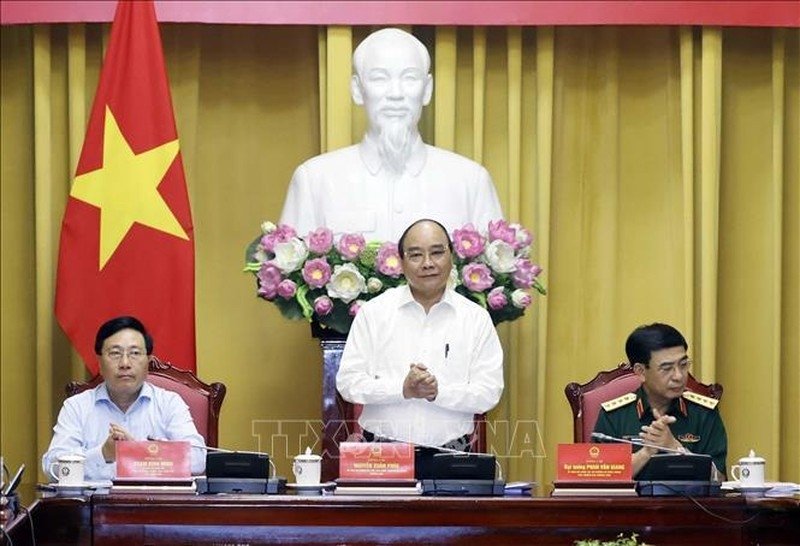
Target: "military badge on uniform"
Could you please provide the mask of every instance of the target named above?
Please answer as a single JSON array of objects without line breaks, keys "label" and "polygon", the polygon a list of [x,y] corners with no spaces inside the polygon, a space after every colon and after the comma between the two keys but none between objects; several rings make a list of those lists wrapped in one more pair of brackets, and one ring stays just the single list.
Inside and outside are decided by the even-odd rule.
[{"label": "military badge on uniform", "polygon": [[683,393],[682,397],[696,404],[700,405],[709,409],[714,409],[720,401],[688,390]]}]

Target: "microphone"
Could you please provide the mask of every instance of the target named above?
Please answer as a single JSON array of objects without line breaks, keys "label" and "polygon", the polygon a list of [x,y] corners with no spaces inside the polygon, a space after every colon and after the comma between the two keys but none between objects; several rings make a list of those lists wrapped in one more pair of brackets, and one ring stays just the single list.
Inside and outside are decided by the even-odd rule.
[{"label": "microphone", "polygon": [[592,432],[591,437],[598,440],[626,443],[633,445],[644,447],[649,447],[661,451],[679,454],[686,454],[685,448],[676,449],[674,448],[668,448],[649,443],[642,440],[631,440],[615,437],[597,432]]},{"label": "microphone", "polygon": [[[268,453],[242,450],[232,450],[223,448],[211,447],[209,446],[196,444],[189,442],[190,446],[195,449],[200,449],[209,452],[215,452],[233,454],[245,454],[262,456],[266,456],[272,472],[272,479],[276,478],[277,471],[274,463]],[[168,442],[172,440],[155,438],[151,436],[147,436],[147,440],[150,441]]]},{"label": "microphone", "polygon": [[[391,442],[412,444],[412,445],[424,448],[431,449],[443,452],[464,455],[478,454],[465,451],[461,451],[456,449],[437,446],[404,440],[382,434],[379,435],[375,435],[376,438],[380,438]],[[363,435],[357,435],[364,439]]]}]

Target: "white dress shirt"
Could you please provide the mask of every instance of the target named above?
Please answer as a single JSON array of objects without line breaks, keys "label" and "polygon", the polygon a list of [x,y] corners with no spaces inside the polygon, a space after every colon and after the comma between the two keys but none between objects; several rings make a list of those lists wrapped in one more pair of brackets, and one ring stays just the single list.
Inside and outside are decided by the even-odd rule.
[{"label": "white dress shirt", "polygon": [[[96,387],[66,399],[59,414],[50,445],[42,460],[43,469],[49,477],[49,466],[64,454],[80,454],[85,456],[85,479],[90,480],[110,480],[116,476],[116,462],[106,463],[102,453],[102,446],[108,437],[110,424],[115,423],[121,426],[137,440],[146,440],[150,437],[167,440],[184,440],[193,445],[206,446],[203,437],[198,433],[186,404],[177,393],[160,388],[145,381],[137,398],[127,411],[123,412],[111,401],[105,382]],[[191,453],[191,468],[193,474],[202,474],[205,468],[205,449],[192,448]]]},{"label": "white dress shirt", "polygon": [[366,135],[362,143],[311,158],[296,169],[289,186],[280,222],[292,225],[302,237],[318,227],[328,227],[336,234],[361,232],[368,241],[397,241],[405,229],[416,220],[428,218],[441,222],[450,233],[470,222],[481,231],[486,230],[489,221],[502,218],[502,212],[494,186],[487,170],[479,164],[457,154],[425,144],[418,135],[403,175],[394,175],[383,168],[376,144]]},{"label": "white dress shirt", "polygon": [[[379,436],[421,444],[439,446],[473,431],[473,414],[487,412],[498,403],[504,387],[502,347],[488,312],[480,306],[452,290],[447,290],[441,301],[434,305],[427,314],[421,305],[414,300],[408,286],[404,285],[390,290],[366,303],[355,317],[346,344],[336,379],[337,388],[343,397],[350,402],[365,405],[358,421],[363,428]],[[404,399],[403,384],[411,363],[423,363],[438,380],[438,395],[433,402],[422,399]]]}]

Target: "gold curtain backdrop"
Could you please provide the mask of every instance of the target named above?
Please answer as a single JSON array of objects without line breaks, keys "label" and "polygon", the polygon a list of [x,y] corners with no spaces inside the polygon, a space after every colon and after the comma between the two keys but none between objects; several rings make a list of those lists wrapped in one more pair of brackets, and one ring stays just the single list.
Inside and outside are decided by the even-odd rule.
[{"label": "gold curtain backdrop", "polygon": [[[506,392],[490,419],[490,443],[501,456],[509,480],[538,480],[544,493],[554,474],[556,444],[572,440],[571,414],[562,389],[570,381],[585,382],[624,359],[624,339],[636,325],[654,321],[672,322],[688,337],[696,377],[725,385],[721,409],[729,434],[729,465],[752,448],[768,460],[767,479],[800,481],[800,74],[800,34],[797,29],[657,27],[413,27],[433,53],[435,96],[420,125],[426,140],[483,162],[493,176],[507,217],[535,231],[534,254],[549,290],[521,321],[499,327],[506,352]],[[220,444],[228,448],[270,450],[282,475],[291,476],[289,457],[314,440],[320,414],[321,352],[306,323],[285,321],[274,306],[256,298],[254,278],[242,272],[244,249],[264,220],[277,220],[292,171],[304,158],[358,141],[366,124],[362,112],[350,104],[351,49],[373,28],[360,27],[165,25],[161,27],[196,235],[198,374],[206,381],[224,381],[229,391],[222,410]],[[37,469],[62,401],[64,383],[86,375],[52,316],[60,224],[97,82],[108,25],[2,26],[2,301],[0,449],[11,467],[23,462]]]}]

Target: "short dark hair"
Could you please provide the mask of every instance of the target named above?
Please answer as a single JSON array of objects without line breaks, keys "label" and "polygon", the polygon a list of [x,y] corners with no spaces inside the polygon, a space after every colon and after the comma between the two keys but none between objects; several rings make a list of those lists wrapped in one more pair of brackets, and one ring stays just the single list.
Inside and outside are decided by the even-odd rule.
[{"label": "short dark hair", "polygon": [[137,318],[130,316],[121,316],[110,319],[100,326],[97,333],[95,343],[95,354],[101,355],[104,341],[118,332],[125,329],[131,329],[141,333],[144,338],[146,353],[151,356],[153,349],[153,339],[144,326]]},{"label": "short dark hair", "polygon": [[425,222],[429,222],[433,223],[439,227],[445,235],[450,252],[453,253],[453,245],[448,232],[444,225],[434,219],[423,218],[414,222],[405,229],[398,242],[398,252],[401,259],[404,259],[405,252],[404,249],[404,242],[407,235],[412,228],[421,223]]},{"label": "short dark hair", "polygon": [[688,350],[688,345],[683,335],[675,328],[669,325],[661,323],[655,323],[640,326],[631,333],[627,339],[625,347],[626,354],[631,365],[638,363],[648,367],[653,352],[663,349],[680,346]]}]

